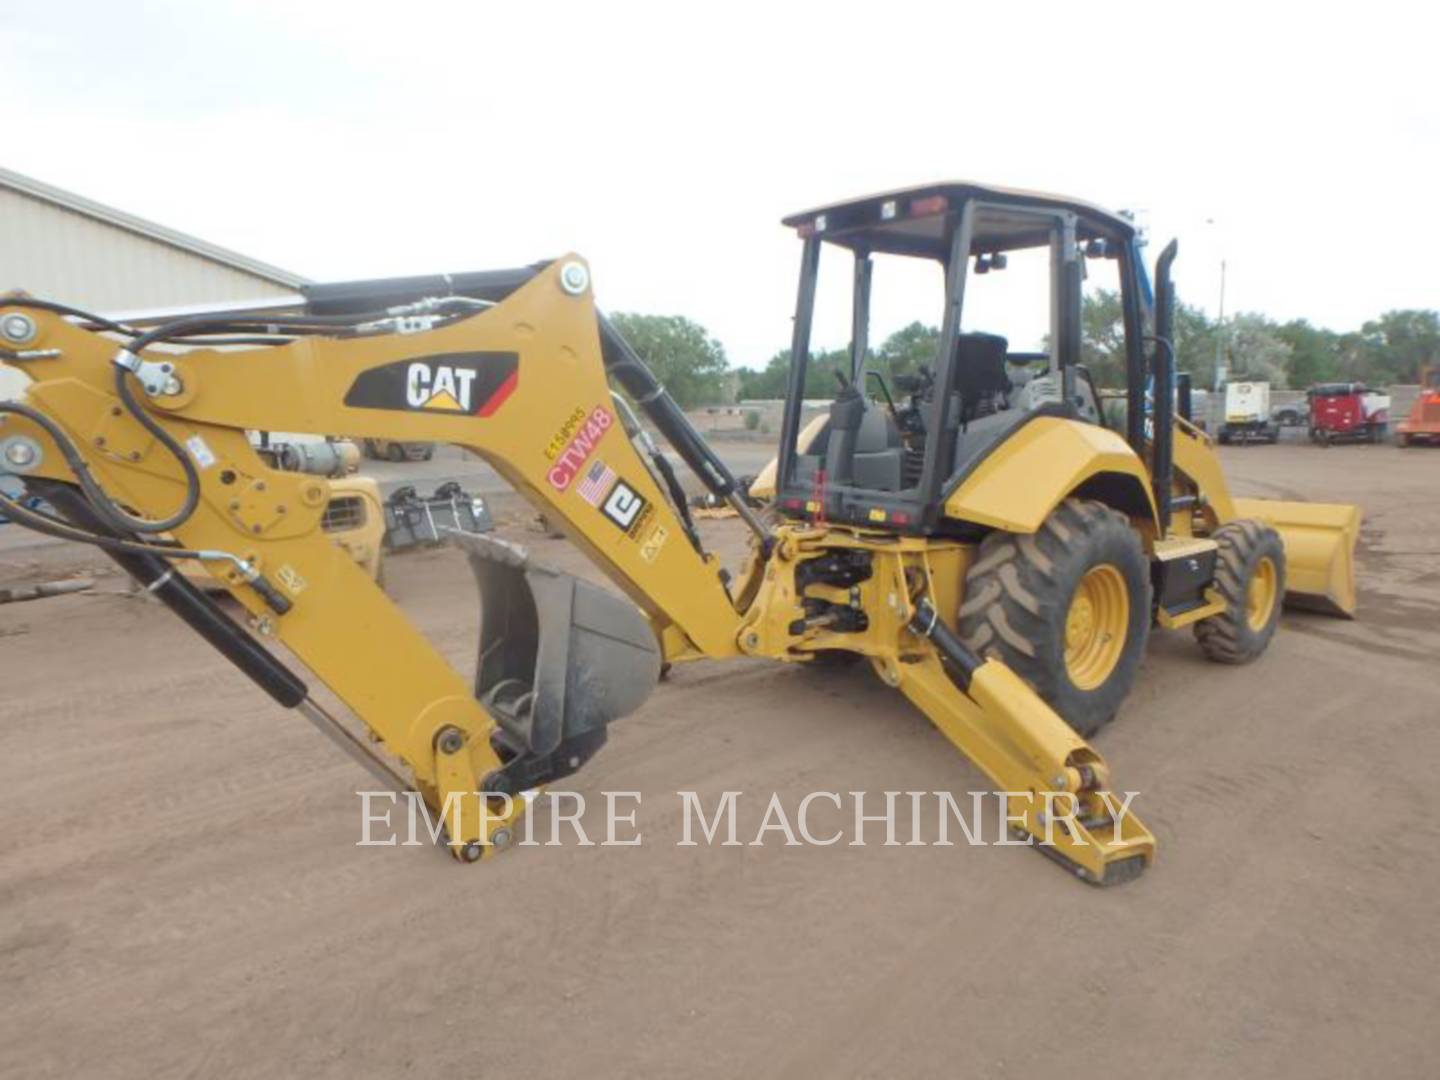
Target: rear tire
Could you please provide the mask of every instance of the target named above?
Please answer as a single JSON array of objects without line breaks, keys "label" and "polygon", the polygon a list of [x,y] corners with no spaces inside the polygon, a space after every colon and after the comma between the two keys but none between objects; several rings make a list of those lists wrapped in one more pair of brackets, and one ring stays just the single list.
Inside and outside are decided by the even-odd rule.
[{"label": "rear tire", "polygon": [[1112,719],[1134,683],[1145,647],[1152,617],[1150,571],[1140,538],[1125,516],[1093,500],[1068,499],[1053,511],[1033,536],[994,532],[982,542],[966,579],[958,626],[961,638],[979,655],[1000,659],[1022,678],[1082,736],[1090,736]]},{"label": "rear tire", "polygon": [[1285,553],[1281,538],[1272,528],[1257,521],[1248,519],[1229,523],[1216,530],[1212,538],[1219,544],[1214,586],[1227,603],[1226,611],[1194,623],[1194,635],[1207,659],[1220,663],[1241,664],[1251,662],[1264,652],[1278,625],[1285,587]]},{"label": "rear tire", "polygon": [[406,452],[403,445],[396,442],[392,442],[387,446],[386,455],[389,461],[396,463],[400,463],[406,460]]}]

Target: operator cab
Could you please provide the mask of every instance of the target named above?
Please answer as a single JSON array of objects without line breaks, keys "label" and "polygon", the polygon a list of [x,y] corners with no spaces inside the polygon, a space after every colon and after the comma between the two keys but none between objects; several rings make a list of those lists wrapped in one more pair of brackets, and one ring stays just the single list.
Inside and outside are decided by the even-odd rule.
[{"label": "operator cab", "polygon": [[[1124,314],[1127,371],[1143,371],[1141,328],[1150,301],[1131,220],[1074,200],[965,183],[949,183],[888,193],[796,214],[783,220],[805,240],[777,476],[776,505],[785,516],[878,526],[923,534],[948,531],[941,511],[946,497],[1000,444],[1037,416],[1059,416],[1103,424],[1099,396],[1080,360],[1080,292],[1086,258],[1117,261]],[[907,370],[885,372],[869,348],[872,284],[879,256],[930,262],[943,280],[943,308],[935,314],[940,328],[933,356]],[[821,257],[832,260],[843,251],[851,260],[851,333],[846,362],[833,371],[835,398],[820,432],[800,445],[803,400],[812,362],[811,338]],[[1045,287],[1003,302],[1029,304],[1047,329],[1040,350],[1015,348],[1005,334],[964,322],[967,282],[978,275],[1003,275],[1015,257],[1040,265]],[[1143,443],[1142,428],[1127,421],[1134,443]],[[1129,406],[1143,408],[1143,386]]]}]

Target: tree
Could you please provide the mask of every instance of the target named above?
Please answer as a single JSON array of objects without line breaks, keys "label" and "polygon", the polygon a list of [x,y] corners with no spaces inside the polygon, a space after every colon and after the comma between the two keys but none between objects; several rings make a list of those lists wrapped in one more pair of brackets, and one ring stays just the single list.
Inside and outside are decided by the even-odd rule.
[{"label": "tree", "polygon": [[1202,310],[1177,300],[1174,319],[1176,359],[1177,370],[1190,373],[1195,387],[1208,389],[1214,383],[1218,326]]},{"label": "tree", "polygon": [[1339,334],[1312,326],[1306,320],[1298,319],[1276,327],[1274,333],[1290,347],[1289,378],[1291,387],[1304,388],[1319,383],[1337,380],[1340,376]]},{"label": "tree", "polygon": [[1362,325],[1361,333],[1370,347],[1375,381],[1416,383],[1425,369],[1440,366],[1440,312],[1432,310],[1392,310]]},{"label": "tree", "polygon": [[[788,390],[791,351],[787,348],[776,353],[762,370],[741,369],[739,395],[742,400],[759,400],[784,398]],[[837,371],[849,377],[850,351],[846,348],[812,352],[807,366],[804,397],[808,399],[824,399],[833,398],[840,385],[834,375]]]},{"label": "tree", "polygon": [[874,353],[870,366],[885,375],[888,380],[896,374],[911,373],[923,366],[933,368],[937,357],[940,333],[938,328],[915,321],[891,334]]},{"label": "tree", "polygon": [[[1378,387],[1397,382],[1418,382],[1424,369],[1440,368],[1440,310],[1393,310],[1363,324],[1360,330],[1340,334],[1299,319],[1280,325],[1260,313],[1240,313],[1220,326],[1201,309],[1179,302],[1174,317],[1177,370],[1189,373],[1197,389],[1212,387],[1219,344],[1222,360],[1233,378],[1253,378],[1302,389],[1324,381],[1360,381]],[[1125,383],[1124,325],[1121,298],[1116,291],[1097,289],[1083,297],[1081,359],[1099,386],[1118,387]],[[869,366],[889,378],[934,363],[940,331],[916,321],[890,335],[870,356]],[[741,371],[741,395],[748,398],[783,398],[788,383],[789,350],[777,354],[762,371]],[[832,397],[836,387],[832,370],[848,371],[848,350],[833,350],[813,355],[806,383],[806,397]]]},{"label": "tree", "polygon": [[[1116,388],[1126,384],[1126,362],[1123,311],[1121,295],[1115,290],[1098,289],[1083,296],[1081,315],[1081,362],[1088,367],[1097,386]],[[1216,326],[1202,310],[1179,302],[1174,315],[1176,362],[1177,370],[1191,373],[1196,387],[1207,387],[1213,381],[1216,341]]]},{"label": "tree", "polygon": [[665,316],[618,313],[610,316],[611,322],[680,405],[685,408],[722,401],[724,394],[724,380],[729,371],[729,365],[722,345],[700,325],[682,316]]},{"label": "tree", "polygon": [[1089,370],[1092,378],[1097,386],[1112,387],[1124,386],[1126,379],[1125,343],[1121,297],[1118,291],[1100,289],[1083,296],[1081,315],[1082,340],[1081,345],[1081,361]]},{"label": "tree", "polygon": [[1254,313],[1240,313],[1230,320],[1224,331],[1230,378],[1270,382],[1276,388],[1288,386],[1288,368],[1291,350],[1289,344],[1277,333],[1275,324],[1262,315]]},{"label": "tree", "polygon": [[[1115,290],[1098,289],[1083,296],[1081,314],[1081,362],[1088,367],[1097,386],[1115,388],[1126,384],[1126,362],[1123,311],[1121,295]],[[1176,369],[1190,373],[1198,386],[1208,386],[1212,380],[1215,358],[1216,326],[1200,309],[1177,302],[1175,314]]]},{"label": "tree", "polygon": [[785,350],[775,354],[763,369],[758,370],[745,368],[740,369],[739,399],[744,400],[765,400],[785,398],[787,389],[789,362],[789,351]]}]

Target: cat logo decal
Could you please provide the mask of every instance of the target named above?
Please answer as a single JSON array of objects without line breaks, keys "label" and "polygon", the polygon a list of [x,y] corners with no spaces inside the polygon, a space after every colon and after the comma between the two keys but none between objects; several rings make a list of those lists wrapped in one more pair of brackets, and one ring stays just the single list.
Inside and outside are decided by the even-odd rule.
[{"label": "cat logo decal", "polygon": [[362,372],[347,392],[344,403],[349,406],[405,411],[417,411],[486,417],[494,415],[518,385],[518,353],[473,353],[440,354],[392,362]]}]

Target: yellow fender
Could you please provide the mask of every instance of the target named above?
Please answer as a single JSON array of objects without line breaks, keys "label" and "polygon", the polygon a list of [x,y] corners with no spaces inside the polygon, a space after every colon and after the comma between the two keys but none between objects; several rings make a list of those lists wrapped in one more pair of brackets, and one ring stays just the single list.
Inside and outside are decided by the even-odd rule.
[{"label": "yellow fender", "polygon": [[1074,493],[1096,498],[1134,517],[1156,521],[1156,511],[1147,470],[1122,437],[1106,428],[1057,417],[1038,417],[1020,427],[982,461],[944,501],[944,516],[1022,534],[1034,533],[1058,503]]}]

